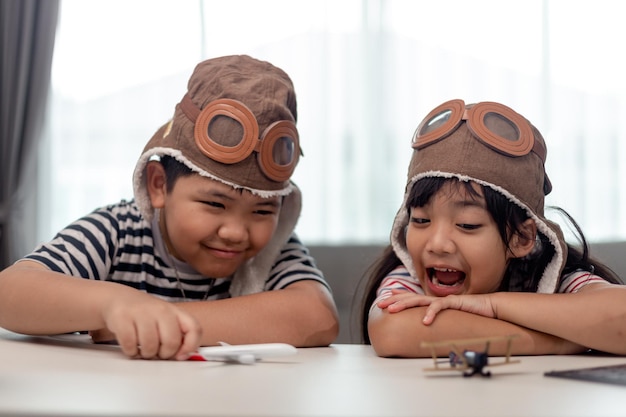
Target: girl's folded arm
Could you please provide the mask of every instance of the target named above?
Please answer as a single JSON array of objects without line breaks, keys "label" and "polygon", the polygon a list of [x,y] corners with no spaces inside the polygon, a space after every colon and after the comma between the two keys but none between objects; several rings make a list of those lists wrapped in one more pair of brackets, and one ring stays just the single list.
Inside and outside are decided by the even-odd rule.
[{"label": "girl's folded arm", "polygon": [[551,334],[589,348],[621,355],[626,354],[626,286],[604,283],[594,283],[584,287],[576,293],[566,294],[508,293],[495,293],[491,295],[496,318],[545,333]]},{"label": "girl's folded arm", "polygon": [[[519,335],[512,343],[512,355],[565,354],[583,352],[585,348],[553,335],[537,331],[506,321],[457,310],[444,310],[439,312],[434,322],[429,325],[422,324],[427,307],[410,308],[396,313],[390,313],[385,309],[374,307],[370,312],[368,328],[371,344],[378,355],[385,357],[429,357],[433,354],[429,348],[421,347],[421,342],[513,335]],[[492,343],[489,350],[489,355],[504,355],[506,351],[506,343]],[[450,349],[444,346],[436,350],[437,356],[447,356]]]}]

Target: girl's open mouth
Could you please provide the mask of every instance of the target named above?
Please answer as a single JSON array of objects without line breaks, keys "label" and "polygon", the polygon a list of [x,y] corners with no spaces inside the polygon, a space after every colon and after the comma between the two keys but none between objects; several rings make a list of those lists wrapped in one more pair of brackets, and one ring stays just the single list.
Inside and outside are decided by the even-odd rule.
[{"label": "girl's open mouth", "polygon": [[434,294],[438,296],[443,296],[458,293],[462,287],[466,276],[464,272],[447,268],[428,268],[429,287]]}]

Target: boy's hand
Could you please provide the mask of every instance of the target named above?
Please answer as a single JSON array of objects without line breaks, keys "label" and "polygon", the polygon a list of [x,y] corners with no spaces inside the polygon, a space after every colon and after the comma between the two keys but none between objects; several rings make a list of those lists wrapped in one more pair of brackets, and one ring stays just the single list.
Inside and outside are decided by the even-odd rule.
[{"label": "boy's hand", "polygon": [[394,289],[391,296],[379,302],[377,306],[382,309],[386,309],[391,313],[396,313],[408,308],[424,306],[428,306],[422,322],[426,325],[431,324],[439,312],[446,309],[454,309],[493,318],[497,316],[489,294],[477,294],[451,295],[444,297],[435,297],[412,293],[405,290],[396,290]]},{"label": "boy's hand", "polygon": [[89,335],[94,343],[113,343],[117,344],[116,338],[114,334],[109,330],[105,328],[97,330],[89,331]]},{"label": "boy's hand", "polygon": [[146,294],[134,290],[133,293],[117,298],[105,308],[102,315],[105,322],[106,328],[92,333],[95,342],[113,338],[117,340],[124,354],[130,357],[148,359],[168,359],[185,360],[198,349],[201,335],[201,328],[198,322],[191,316],[180,309],[175,305]]}]

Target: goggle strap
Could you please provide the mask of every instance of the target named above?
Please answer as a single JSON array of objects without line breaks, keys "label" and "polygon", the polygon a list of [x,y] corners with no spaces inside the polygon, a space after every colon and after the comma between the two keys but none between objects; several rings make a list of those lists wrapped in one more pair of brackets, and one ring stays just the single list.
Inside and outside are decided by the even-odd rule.
[{"label": "goggle strap", "polygon": [[[543,163],[545,164],[546,159],[547,155],[547,150],[545,146],[540,141],[536,140],[535,140],[532,148],[532,152],[539,156]],[[532,128],[533,132],[533,135],[540,135],[540,133],[534,128]]]},{"label": "goggle strap", "polygon": [[201,111],[192,101],[188,94],[185,94],[183,98],[179,104],[179,106],[182,111],[187,117],[191,122],[195,123],[197,119],[201,112]]}]

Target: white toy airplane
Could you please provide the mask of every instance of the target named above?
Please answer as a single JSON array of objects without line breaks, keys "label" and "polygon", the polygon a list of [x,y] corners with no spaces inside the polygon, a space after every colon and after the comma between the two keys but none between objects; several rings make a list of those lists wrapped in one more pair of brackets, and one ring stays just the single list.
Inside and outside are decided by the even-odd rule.
[{"label": "white toy airplane", "polygon": [[191,360],[221,361],[245,364],[252,364],[265,358],[293,355],[297,353],[297,349],[291,345],[283,343],[241,344],[243,345],[230,345],[224,342],[219,342],[220,346],[201,347],[196,355],[192,355]]}]

